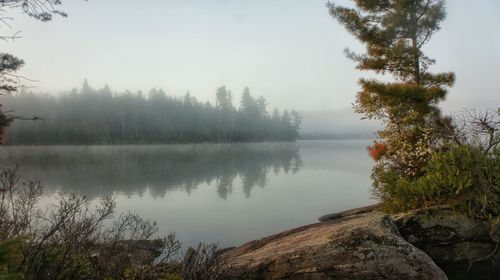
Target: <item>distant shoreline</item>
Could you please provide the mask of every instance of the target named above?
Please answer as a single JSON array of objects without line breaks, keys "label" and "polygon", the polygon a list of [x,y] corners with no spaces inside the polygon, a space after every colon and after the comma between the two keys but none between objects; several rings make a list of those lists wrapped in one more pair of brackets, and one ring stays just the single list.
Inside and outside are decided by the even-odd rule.
[{"label": "distant shoreline", "polygon": [[311,133],[304,133],[300,135],[299,140],[354,140],[370,140],[375,139],[375,137],[374,133],[367,132],[365,133]]},{"label": "distant shoreline", "polygon": [[153,146],[176,145],[216,145],[247,144],[259,144],[270,143],[268,144],[277,143],[297,143],[302,140],[297,140],[295,141],[260,141],[238,142],[182,142],[160,143],[79,143],[64,143],[42,144],[24,144],[6,143],[1,146],[6,147],[39,147],[48,146],[46,147],[55,146],[78,146],[76,147],[85,146],[146,146]]},{"label": "distant shoreline", "polygon": [[287,143],[287,144],[304,142],[323,141],[337,141],[364,140],[369,141],[375,139],[372,137],[352,137],[347,136],[343,137],[321,138],[301,138],[294,141],[255,141],[243,142],[245,141],[237,142],[183,142],[161,143],[89,143],[91,144],[83,143],[79,144],[75,143],[64,143],[42,144],[27,144],[5,143],[2,147],[39,147],[48,146],[46,147],[55,146],[121,146],[152,146],[175,145],[220,145],[228,144],[226,145],[237,144],[266,144]]}]

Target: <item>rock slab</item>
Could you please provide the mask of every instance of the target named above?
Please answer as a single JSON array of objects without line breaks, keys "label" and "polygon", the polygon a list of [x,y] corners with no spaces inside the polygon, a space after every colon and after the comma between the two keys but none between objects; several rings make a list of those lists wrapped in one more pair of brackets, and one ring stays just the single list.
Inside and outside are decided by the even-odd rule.
[{"label": "rock slab", "polygon": [[340,217],[336,219],[309,225],[287,231],[258,240],[249,242],[241,246],[224,252],[221,256],[229,265],[229,274],[232,279],[309,279],[313,280],[334,279],[361,279],[365,280],[374,279],[447,279],[446,275],[425,253],[402,238],[397,227],[389,216],[383,213],[376,211]]}]

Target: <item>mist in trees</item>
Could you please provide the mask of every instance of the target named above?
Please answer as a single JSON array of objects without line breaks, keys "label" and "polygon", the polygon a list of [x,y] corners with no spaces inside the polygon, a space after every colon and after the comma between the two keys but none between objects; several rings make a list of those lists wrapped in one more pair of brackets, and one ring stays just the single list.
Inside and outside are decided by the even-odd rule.
[{"label": "mist in trees", "polygon": [[74,89],[59,95],[41,94],[24,91],[14,95],[4,96],[3,105],[19,115],[40,117],[41,121],[31,122],[14,122],[9,128],[5,137],[5,144],[131,144],[166,143],[238,142],[279,141],[293,141],[298,138],[301,121],[300,115],[295,110],[279,112],[276,108],[272,113],[268,112],[266,100],[262,97],[254,98],[247,87],[243,91],[239,107],[235,108],[232,92],[223,86],[217,89],[215,95],[215,104],[199,101],[189,93],[181,97],[168,96],[162,89],[152,89],[148,93],[127,91],[120,93],[113,92],[108,86],[98,90],[94,89],[85,81],[80,90]]}]

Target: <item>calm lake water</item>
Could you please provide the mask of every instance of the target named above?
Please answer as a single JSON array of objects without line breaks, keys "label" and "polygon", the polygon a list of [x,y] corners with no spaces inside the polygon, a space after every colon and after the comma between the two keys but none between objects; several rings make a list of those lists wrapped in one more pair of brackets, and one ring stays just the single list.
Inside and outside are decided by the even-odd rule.
[{"label": "calm lake water", "polygon": [[185,246],[195,245],[199,242],[217,242],[222,247],[239,245],[244,242],[295,227],[316,222],[318,217],[325,214],[373,203],[370,191],[370,171],[373,164],[367,155],[365,147],[370,144],[371,140],[354,140],[350,141],[331,141],[286,143],[223,144],[156,145],[140,146],[61,146],[39,147],[0,147],[0,166],[12,166],[19,164],[22,178],[40,180],[44,186],[44,202],[49,203],[60,191],[84,193],[92,202],[103,196],[115,196],[117,203],[117,212],[131,211],[157,221],[160,228],[160,236],[174,231]]}]

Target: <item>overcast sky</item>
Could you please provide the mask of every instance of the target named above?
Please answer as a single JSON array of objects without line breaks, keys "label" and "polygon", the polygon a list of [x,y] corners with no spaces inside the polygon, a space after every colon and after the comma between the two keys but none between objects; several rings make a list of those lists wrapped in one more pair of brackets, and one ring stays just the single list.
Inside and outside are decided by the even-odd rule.
[{"label": "overcast sky", "polygon": [[[182,95],[188,91],[201,100],[213,100],[215,89],[221,85],[227,85],[237,97],[245,86],[249,86],[253,95],[263,95],[273,107],[298,109],[302,111],[333,110],[351,106],[358,88],[357,81],[360,75],[367,75],[354,70],[355,64],[343,55],[345,46],[358,51],[363,49],[329,14],[325,6],[326,0],[155,0],[142,1],[121,0],[66,0],[61,8],[69,14],[69,18],[55,18],[54,22],[44,23],[11,12],[15,19],[12,30],[21,30],[23,38],[12,43],[3,43],[3,50],[23,58],[27,63],[20,74],[39,81],[36,90],[56,92],[80,86],[85,77],[93,87],[102,87],[106,82],[115,90],[148,90],[154,87],[165,89],[169,95]],[[465,0],[447,0],[447,18],[440,31],[425,48],[426,53],[437,60],[434,71],[456,71],[457,83],[450,93],[445,105],[446,109],[459,109],[466,107],[500,106],[500,0],[469,1]]]}]

